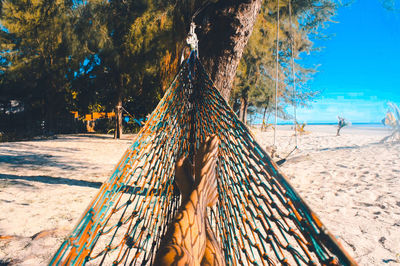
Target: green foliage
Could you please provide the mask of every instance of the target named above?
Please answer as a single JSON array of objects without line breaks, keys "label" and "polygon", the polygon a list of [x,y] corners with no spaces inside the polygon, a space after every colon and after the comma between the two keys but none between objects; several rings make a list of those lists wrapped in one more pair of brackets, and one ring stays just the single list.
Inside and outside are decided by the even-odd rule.
[{"label": "green foliage", "polygon": [[[289,7],[289,2],[281,0],[279,8],[280,17],[279,34],[279,68],[278,73],[279,81],[278,100],[280,105],[279,109],[283,110],[286,105],[304,106],[317,96],[319,92],[311,89],[306,85],[315,72],[315,69],[303,67],[300,63],[300,57],[302,53],[308,54],[317,49],[313,47],[312,39],[322,37],[320,30],[325,27],[335,13],[337,6],[334,0],[314,0],[310,1],[296,0],[291,0],[292,24],[290,24]],[[270,112],[275,101],[276,60],[277,10],[276,1],[266,1],[263,5],[252,34],[241,61],[238,70],[233,97],[233,103],[242,97],[248,97],[249,105]],[[293,94],[293,84],[292,69],[294,65],[295,70],[296,94]],[[287,117],[284,112],[279,112],[278,116],[282,118]],[[292,52],[294,56],[293,66],[291,61]]]},{"label": "green foliage", "polygon": [[[102,110],[110,111],[119,100],[134,113],[140,117],[148,114],[156,105],[178,65],[178,44],[180,45],[186,31],[184,24],[188,23],[189,17],[180,12],[184,7],[172,1],[151,0],[133,1],[109,1],[101,0],[79,1],[60,1],[7,0],[2,2],[0,21],[2,27],[0,31],[1,50],[0,59],[0,85],[2,94],[0,100],[18,100],[22,101],[28,114],[38,121],[44,120],[47,127],[54,128],[56,118],[67,115],[72,109],[83,113],[92,112],[94,106],[102,106]],[[193,7],[203,3],[192,3]]]},{"label": "green foliage", "polygon": [[88,106],[88,111],[91,113],[99,112],[103,112],[105,111],[105,107],[98,103],[91,105]]},{"label": "green foliage", "polygon": [[[101,0],[42,0],[2,0],[0,7],[0,102],[9,102],[15,100],[21,102],[25,110],[25,121],[33,121],[31,125],[26,124],[26,128],[36,128],[40,132],[44,126],[48,131],[56,131],[60,124],[70,118],[70,111],[77,111],[81,114],[98,111],[111,111],[120,100],[124,107],[136,117],[143,118],[154,109],[177,70],[186,35],[192,15],[207,3],[217,1],[195,0],[182,1],[164,0],[141,0],[137,1]],[[234,102],[238,103],[240,98],[247,97],[252,107],[270,111],[274,101],[274,69],[276,24],[275,20],[276,8],[273,1],[264,2],[261,12],[239,68]],[[308,53],[313,50],[311,38],[319,35],[319,29],[334,14],[335,6],[330,0],[293,0],[294,31],[289,31],[288,16],[288,2],[281,0],[280,10],[283,23],[280,28],[280,57],[281,103],[290,104],[293,98],[288,87],[291,83],[290,74],[290,41],[294,39],[296,59],[302,51]],[[303,89],[299,90],[297,104],[304,104],[315,96],[315,92],[307,90],[305,85],[313,70],[304,68],[296,64],[296,78]],[[282,105],[278,110],[284,116]]]},{"label": "green foliage", "polygon": [[[80,66],[84,69],[72,83],[78,94],[77,105],[84,111],[86,106],[98,103],[110,110],[121,100],[124,106],[131,112],[140,117],[144,116],[152,110],[158,102],[177,68],[181,42],[186,31],[182,25],[184,18],[179,18],[175,1],[164,1],[149,0],[145,1],[93,1],[79,7],[80,11],[80,25],[91,35],[83,38],[90,41],[90,36],[95,35],[98,40],[94,44],[89,41],[85,44],[93,53],[86,56],[86,65]],[[88,17],[91,23],[87,23]]]},{"label": "green foliage", "polygon": [[67,92],[70,88],[69,71],[75,66],[71,56],[77,48],[73,46],[74,34],[72,30],[73,19],[71,15],[71,4],[67,1],[49,1],[10,0],[2,2],[2,7],[0,17],[2,28],[0,37],[1,49],[1,56],[4,62],[1,74],[0,86],[3,93],[2,98],[9,98],[23,102],[26,113],[34,119],[44,119],[52,131],[57,117],[67,114],[66,101]]}]

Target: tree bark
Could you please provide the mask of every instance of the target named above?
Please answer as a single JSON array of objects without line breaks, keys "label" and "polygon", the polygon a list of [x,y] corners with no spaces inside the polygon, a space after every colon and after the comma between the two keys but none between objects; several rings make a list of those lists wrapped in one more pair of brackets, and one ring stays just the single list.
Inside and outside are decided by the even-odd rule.
[{"label": "tree bark", "polygon": [[115,124],[114,139],[120,139],[122,135],[122,100],[120,96],[117,103],[117,104],[115,108]]},{"label": "tree bark", "polygon": [[222,0],[208,6],[196,16],[195,23],[200,27],[196,30],[199,40],[199,55],[200,59],[215,85],[221,93],[225,100],[229,101],[231,91],[236,71],[244,49],[252,32],[256,19],[262,4],[262,0]]}]

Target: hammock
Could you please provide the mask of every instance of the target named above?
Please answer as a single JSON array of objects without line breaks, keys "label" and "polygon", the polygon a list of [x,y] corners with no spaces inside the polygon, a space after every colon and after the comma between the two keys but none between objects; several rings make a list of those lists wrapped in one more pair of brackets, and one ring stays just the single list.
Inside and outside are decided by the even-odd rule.
[{"label": "hammock", "polygon": [[246,127],[237,117],[214,86],[194,52],[188,58],[183,62],[179,72],[168,90],[138,135],[133,145],[126,151],[111,177],[105,181],[70,235],[62,244],[51,260],[50,265],[66,264],[71,265],[79,265],[87,263],[91,265],[115,265],[119,264],[144,265],[152,264],[157,249],[169,223],[173,218],[180,205],[180,194],[174,183],[175,160],[184,154],[191,157],[198,146],[208,135],[215,134],[220,138],[220,155],[217,168],[219,200],[216,206],[208,211],[208,219],[224,252],[227,265],[299,265],[334,264],[351,265],[355,264],[288,182],[275,164],[254,139]]}]

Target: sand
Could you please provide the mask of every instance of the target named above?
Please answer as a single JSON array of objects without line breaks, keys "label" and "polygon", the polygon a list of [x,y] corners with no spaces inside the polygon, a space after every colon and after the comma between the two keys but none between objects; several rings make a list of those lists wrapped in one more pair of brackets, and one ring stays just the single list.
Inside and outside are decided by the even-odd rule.
[{"label": "sand", "polygon": [[[360,265],[399,265],[400,261],[400,143],[379,143],[389,132],[383,128],[352,127],[344,128],[340,137],[336,137],[336,128],[332,126],[306,126],[309,133],[298,137],[298,148],[288,158],[281,168],[295,188]],[[7,143],[0,143],[0,263],[8,263],[12,265],[46,265],[62,241],[73,228],[85,208],[104,180],[110,176],[114,167],[126,149],[132,142],[133,136],[124,136],[123,140],[115,141],[108,135],[61,135],[54,139]],[[277,135],[277,154],[284,158],[295,146],[293,133],[288,126],[280,126]],[[262,147],[267,148],[273,144],[273,131],[261,132],[254,129],[255,134]]]}]

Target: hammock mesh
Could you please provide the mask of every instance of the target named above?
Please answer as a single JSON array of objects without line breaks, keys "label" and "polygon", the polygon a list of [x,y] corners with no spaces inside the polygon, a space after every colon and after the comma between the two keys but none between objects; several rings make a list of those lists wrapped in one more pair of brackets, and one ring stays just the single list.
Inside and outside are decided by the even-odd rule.
[{"label": "hammock mesh", "polygon": [[189,58],[184,61],[178,74],[160,102],[138,135],[134,143],[124,154],[111,177],[103,183],[98,193],[89,205],[73,231],[62,244],[49,264],[54,265],[64,264],[73,265],[111,265],[115,264],[140,265],[151,265],[162,237],[180,205],[180,194],[174,183],[175,162],[182,155],[193,156],[195,150],[208,135],[215,134],[220,138],[220,154],[217,168],[219,200],[216,206],[208,211],[208,218],[215,234],[222,248],[227,265],[294,265],[335,264],[350,265],[352,261],[290,185],[269,157],[257,143],[244,124],[242,124],[214,86],[193,51]]}]

